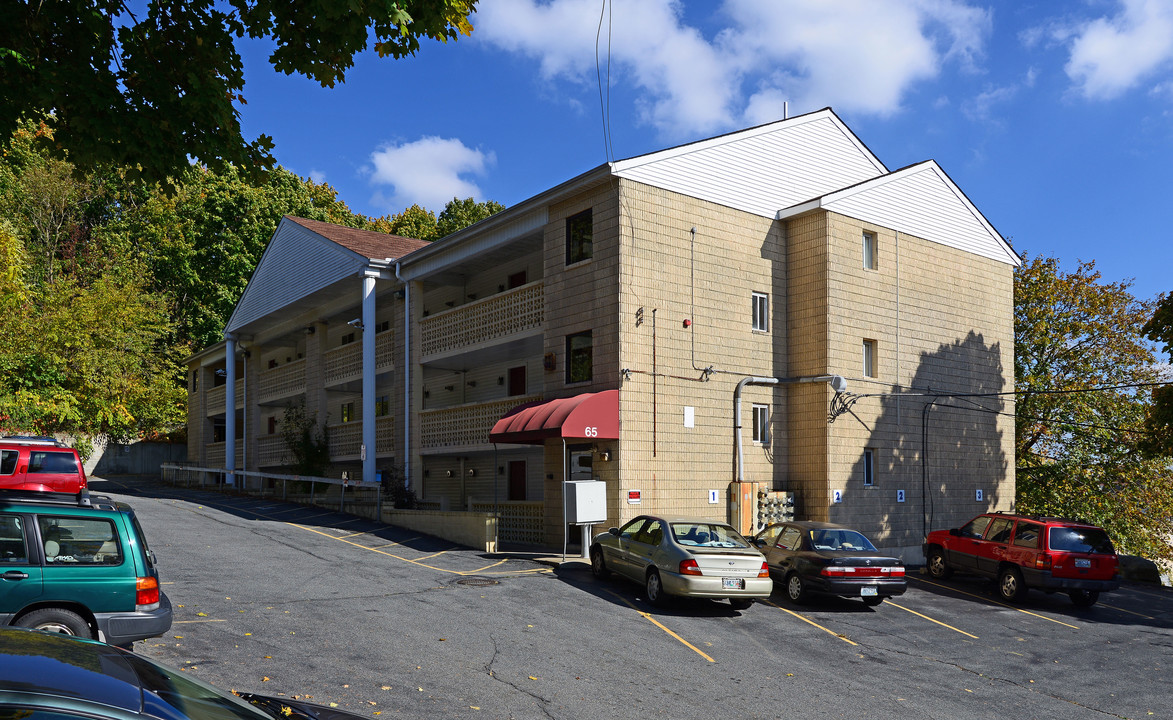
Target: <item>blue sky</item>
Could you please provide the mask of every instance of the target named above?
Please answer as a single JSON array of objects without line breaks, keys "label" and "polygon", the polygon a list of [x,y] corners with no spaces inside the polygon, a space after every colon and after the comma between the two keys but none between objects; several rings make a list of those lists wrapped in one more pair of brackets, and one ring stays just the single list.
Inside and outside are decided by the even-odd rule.
[{"label": "blue sky", "polygon": [[784,100],[791,116],[831,106],[891,170],[931,158],[937,161],[1020,254],[1056,256],[1070,272],[1078,260],[1094,261],[1107,282],[1134,280],[1133,293],[1145,299],[1173,290],[1169,208],[1173,169],[1173,0],[964,1],[896,0],[481,0],[472,35],[446,45],[427,41],[418,56],[401,61],[360,54],[344,85],[326,90],[303,78],[276,74],[265,60],[270,47],[256,40],[245,46],[246,82],[242,122],[246,138],[272,134],[279,163],[300,175],[329,183],[354,211],[377,216],[396,212],[416,202],[436,212],[452,197],[491,199],[510,206],[597,165],[782,118]]}]

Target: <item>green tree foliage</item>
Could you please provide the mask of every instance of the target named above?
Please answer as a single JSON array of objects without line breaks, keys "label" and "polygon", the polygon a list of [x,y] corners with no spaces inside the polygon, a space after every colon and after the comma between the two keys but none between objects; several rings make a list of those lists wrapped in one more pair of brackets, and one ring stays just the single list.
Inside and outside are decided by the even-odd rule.
[{"label": "green tree foliage", "polygon": [[504,206],[491,200],[479,203],[471,197],[461,200],[454,197],[452,201],[448,202],[437,218],[436,229],[436,239],[444,237],[504,210]]},{"label": "green tree foliage", "polygon": [[[1167,366],[1164,377],[1172,384],[1153,389],[1150,411],[1145,421],[1145,428],[1149,433],[1142,443],[1142,449],[1151,456],[1173,456],[1173,366]],[[1173,364],[1173,294],[1166,294],[1159,300],[1152,316],[1142,330],[1146,337],[1159,345]]]},{"label": "green tree foliage", "polygon": [[296,474],[317,477],[324,476],[330,461],[329,443],[326,427],[318,424],[311,418],[303,404],[287,405],[280,424],[280,433],[287,452],[287,460],[293,467]]},{"label": "green tree foliage", "polygon": [[132,175],[159,182],[181,176],[191,157],[221,171],[230,163],[248,169],[273,167],[272,139],[264,135],[247,142],[240,133],[239,106],[245,104],[243,63],[235,43],[247,37],[271,40],[270,64],[281,73],[305,75],[327,88],[343,82],[356,54],[366,49],[370,38],[378,55],[399,58],[416,53],[422,37],[445,42],[472,33],[469,21],[477,0],[301,0],[292,3],[278,0],[190,0],[183,2],[152,0],[132,5],[119,0],[79,0],[75,2],[6,1],[0,4],[0,137],[8,137],[24,119],[49,112],[55,133],[50,144],[58,156],[86,169],[106,165],[126,167]]},{"label": "green tree foliage", "polygon": [[1173,529],[1173,487],[1168,472],[1169,458],[1145,458],[1137,449],[1145,436],[1142,425],[1147,414],[1149,393],[1130,387],[1155,382],[1155,355],[1139,330],[1152,313],[1152,303],[1136,300],[1129,291],[1130,283],[1104,283],[1092,263],[1081,263],[1073,274],[1063,273],[1054,257],[1027,258],[1015,274],[1015,366],[1017,390],[1016,429],[1018,508],[1022,512],[1077,517],[1106,527],[1123,551],[1151,558],[1172,558],[1173,552],[1164,537]]}]

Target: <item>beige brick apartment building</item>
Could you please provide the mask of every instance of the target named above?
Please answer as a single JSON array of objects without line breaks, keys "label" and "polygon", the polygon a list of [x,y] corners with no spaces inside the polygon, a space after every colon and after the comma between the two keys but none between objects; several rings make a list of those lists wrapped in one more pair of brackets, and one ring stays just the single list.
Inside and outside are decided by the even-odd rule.
[{"label": "beige brick apartment building", "polygon": [[[278,430],[286,406],[300,402],[329,429],[332,470],[368,480],[402,473],[418,498],[431,506],[461,509],[493,502],[540,521],[520,538],[556,547],[563,539],[561,483],[567,472],[606,481],[609,525],[648,511],[727,518],[738,479],[794,494],[798,516],[851,523],[891,550],[914,556],[925,530],[956,524],[983,510],[1011,508],[1014,495],[1013,429],[1007,392],[1013,391],[1012,273],[1020,258],[934,161],[889,171],[829,108],[813,113],[598,167],[433,244],[289,217],[283,219],[225,330],[226,341],[190,359],[189,458],[204,466],[281,472],[288,458]],[[833,423],[831,375],[848,384]],[[236,413],[225,413],[227,386],[235,387]]]}]

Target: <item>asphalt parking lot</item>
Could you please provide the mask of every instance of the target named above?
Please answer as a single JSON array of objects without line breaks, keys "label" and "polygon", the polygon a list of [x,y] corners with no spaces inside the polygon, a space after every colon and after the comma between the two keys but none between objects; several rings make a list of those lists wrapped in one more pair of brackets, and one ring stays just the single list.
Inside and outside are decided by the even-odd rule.
[{"label": "asphalt parking lot", "polygon": [[1173,590],[1130,583],[1089,610],[1075,608],[1065,595],[1034,592],[1019,606],[1002,603],[987,580],[957,576],[945,583],[910,574],[908,593],[872,609],[855,600],[823,597],[806,606],[792,605],[781,592],[741,613],[724,603],[683,601],[661,610],[644,603],[641,587],[620,579],[597,581],[583,561],[558,565],[526,553],[492,555],[326,510],[136,482],[95,481],[95,491],[121,494],[135,506],[161,564],[165,590],[176,607],[176,624],[165,637],[137,643],[135,649],[227,688],[308,697],[370,716],[595,718],[633,713],[651,717],[833,717],[1148,718],[1173,716]]}]

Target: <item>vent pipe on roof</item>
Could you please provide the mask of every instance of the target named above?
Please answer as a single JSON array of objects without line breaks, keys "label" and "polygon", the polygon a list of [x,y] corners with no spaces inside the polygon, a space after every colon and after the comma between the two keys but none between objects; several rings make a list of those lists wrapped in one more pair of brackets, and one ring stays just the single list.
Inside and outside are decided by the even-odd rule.
[{"label": "vent pipe on roof", "polygon": [[788,119],[788,101],[784,101],[783,106],[783,118],[784,120]]}]

